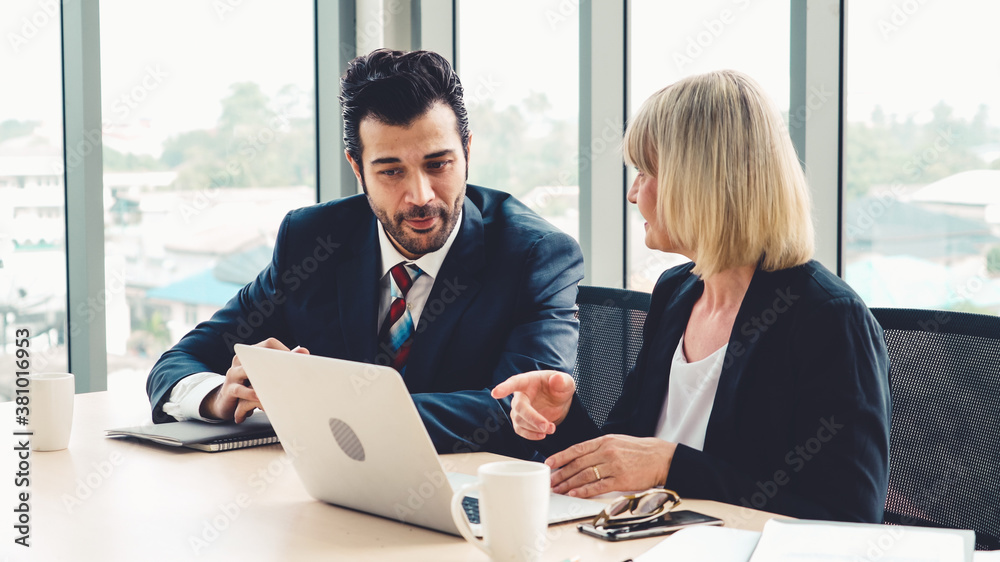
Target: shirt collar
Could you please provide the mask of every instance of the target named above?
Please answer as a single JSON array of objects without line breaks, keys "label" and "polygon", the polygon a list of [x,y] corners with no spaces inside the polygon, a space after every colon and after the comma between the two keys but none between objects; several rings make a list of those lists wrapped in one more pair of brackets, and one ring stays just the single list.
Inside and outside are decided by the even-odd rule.
[{"label": "shirt collar", "polygon": [[[450,249],[454,242],[461,227],[464,210],[460,208],[457,222],[445,243],[439,250],[426,254],[417,259],[411,261],[425,274],[432,278],[436,278]],[[389,239],[382,223],[378,222],[377,228],[381,255],[381,279],[388,273],[391,268],[402,261],[412,262],[400,253]]]}]

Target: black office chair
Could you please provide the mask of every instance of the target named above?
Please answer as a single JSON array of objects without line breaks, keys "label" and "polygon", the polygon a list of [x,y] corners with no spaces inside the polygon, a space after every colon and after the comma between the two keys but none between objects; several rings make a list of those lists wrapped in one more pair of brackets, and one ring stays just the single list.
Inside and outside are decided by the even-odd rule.
[{"label": "black office chair", "polygon": [[602,426],[608,415],[621,393],[624,379],[635,363],[642,341],[642,332],[651,297],[649,293],[620,289],[586,286],[580,286],[577,302],[579,308],[580,334],[577,356],[573,373],[577,388],[577,394],[598,427]]},{"label": "black office chair", "polygon": [[1000,317],[944,311],[874,308],[871,312],[884,329],[889,354],[892,407],[889,492],[886,504],[885,523],[931,526],[976,530],[976,549],[1000,549]]}]

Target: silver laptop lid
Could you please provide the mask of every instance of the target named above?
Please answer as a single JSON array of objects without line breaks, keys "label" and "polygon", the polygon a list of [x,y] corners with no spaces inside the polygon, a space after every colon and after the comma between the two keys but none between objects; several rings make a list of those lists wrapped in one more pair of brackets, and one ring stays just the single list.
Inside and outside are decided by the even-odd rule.
[{"label": "silver laptop lid", "polygon": [[279,438],[309,494],[322,501],[453,534],[459,534],[449,513],[452,490],[433,445],[399,373],[388,367],[237,344],[236,352]]}]

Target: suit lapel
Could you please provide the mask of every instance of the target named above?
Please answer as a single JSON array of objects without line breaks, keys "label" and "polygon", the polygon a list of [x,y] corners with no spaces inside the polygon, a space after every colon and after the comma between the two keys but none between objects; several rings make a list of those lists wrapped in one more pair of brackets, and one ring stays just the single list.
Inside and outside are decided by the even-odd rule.
[{"label": "suit lapel", "polygon": [[754,317],[759,317],[766,308],[770,306],[774,296],[768,278],[770,274],[762,271],[758,268],[754,274],[734,323],[721,373],[705,440],[704,450],[709,450],[728,439],[728,428],[732,427],[736,406],[736,394],[749,362],[762,336],[760,331],[750,331],[748,335],[744,333],[743,326],[750,326]]},{"label": "suit lapel", "polygon": [[463,217],[459,232],[436,278],[420,317],[405,371],[404,381],[411,393],[426,392],[438,367],[443,353],[459,320],[482,286],[481,271],[485,264],[485,243],[482,216],[478,208],[466,198],[463,204]]},{"label": "suit lapel", "polygon": [[645,402],[636,410],[640,413],[637,420],[637,435],[654,436],[661,412],[664,407],[669,386],[669,375],[674,353],[681,337],[684,332],[694,304],[703,292],[703,284],[697,276],[691,275],[676,290],[672,299],[665,305],[665,309],[673,311],[669,317],[664,317],[660,323],[662,327],[654,338],[653,343],[647,351],[645,376],[651,377],[650,383],[646,386],[641,401]]},{"label": "suit lapel", "polygon": [[380,254],[376,230],[377,221],[372,213],[368,219],[360,224],[349,241],[349,246],[353,251],[353,255],[343,261],[337,272],[337,292],[340,328],[344,336],[346,359],[369,362],[374,360],[377,347],[378,283],[378,262]]}]

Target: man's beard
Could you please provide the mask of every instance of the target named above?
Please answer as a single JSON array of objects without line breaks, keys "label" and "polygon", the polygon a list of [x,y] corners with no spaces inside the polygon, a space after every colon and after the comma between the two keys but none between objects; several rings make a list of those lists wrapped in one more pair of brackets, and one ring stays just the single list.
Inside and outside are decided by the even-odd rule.
[{"label": "man's beard", "polygon": [[[457,224],[461,207],[465,198],[464,189],[462,194],[457,198],[454,207],[450,210],[443,204],[431,204],[421,207],[413,207],[406,211],[397,213],[391,219],[384,209],[375,207],[368,199],[374,213],[391,238],[408,253],[419,256],[433,252],[442,248]],[[410,219],[424,219],[439,216],[441,227],[429,234],[419,234],[404,226],[403,221]]]}]

